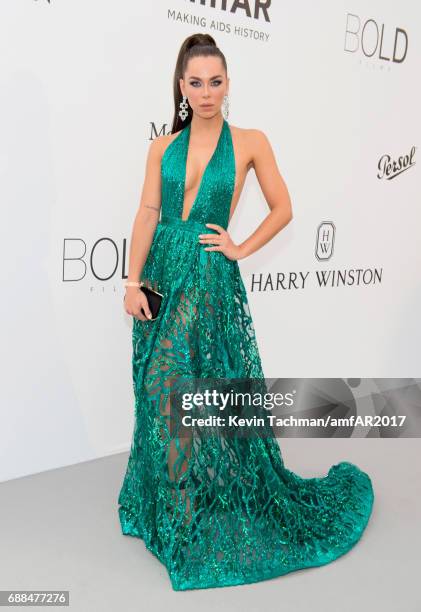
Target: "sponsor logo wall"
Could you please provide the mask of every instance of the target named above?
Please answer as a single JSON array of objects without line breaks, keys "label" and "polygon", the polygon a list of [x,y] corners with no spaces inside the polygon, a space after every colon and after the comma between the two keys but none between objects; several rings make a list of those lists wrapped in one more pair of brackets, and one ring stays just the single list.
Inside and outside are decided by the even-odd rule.
[{"label": "sponsor logo wall", "polygon": [[[134,405],[131,376],[131,319],[123,312],[123,283],[127,275],[131,226],[139,203],[149,143],[160,134],[169,133],[173,114],[172,78],[179,46],[186,36],[199,31],[211,33],[226,55],[230,80],[230,124],[240,127],[261,129],[267,134],[291,196],[294,217],[291,223],[259,252],[239,262],[247,290],[266,377],[410,378],[419,376],[421,270],[418,146],[421,124],[419,75],[421,59],[416,41],[421,11],[415,2],[402,12],[397,4],[387,8],[378,0],[364,13],[359,5],[314,2],[226,1],[169,1],[129,3],[62,3],[57,0],[7,1],[0,7],[1,117],[0,157],[3,216],[3,386],[0,481],[128,450],[133,423]],[[254,170],[250,171],[229,228],[234,240],[240,242],[253,232],[269,211]]]}]

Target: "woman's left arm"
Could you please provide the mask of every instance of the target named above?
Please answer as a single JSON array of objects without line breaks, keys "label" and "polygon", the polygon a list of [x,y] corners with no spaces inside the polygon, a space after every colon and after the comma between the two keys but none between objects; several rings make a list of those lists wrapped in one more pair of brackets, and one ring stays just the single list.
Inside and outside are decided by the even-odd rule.
[{"label": "woman's left arm", "polygon": [[255,129],[250,131],[251,147],[253,154],[253,164],[258,181],[270,209],[269,213],[257,228],[245,241],[238,245],[240,252],[238,259],[245,258],[259,249],[268,242],[293,219],[290,196],[286,185],[281,175],[270,143],[264,132]]},{"label": "woman's left arm", "polygon": [[230,259],[235,260],[243,259],[256,251],[268,242],[284,227],[289,223],[293,216],[290,197],[285,183],[279,171],[274,154],[268,139],[262,131],[253,129],[248,131],[249,144],[252,154],[250,162],[253,166],[261,188],[270,209],[269,213],[257,228],[245,241],[238,245],[233,242],[228,231],[219,225],[210,223],[205,224],[211,228],[217,230],[218,234],[202,234],[198,236],[199,242],[205,245],[211,244],[216,246],[205,246],[204,251],[220,251]]}]

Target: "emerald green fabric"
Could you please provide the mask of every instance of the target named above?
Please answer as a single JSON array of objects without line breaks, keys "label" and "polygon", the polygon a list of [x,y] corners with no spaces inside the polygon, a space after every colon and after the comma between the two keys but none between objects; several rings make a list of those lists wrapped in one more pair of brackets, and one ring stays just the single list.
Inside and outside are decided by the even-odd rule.
[{"label": "emerald green fabric", "polygon": [[132,343],[133,349],[134,427],[128,464],[118,500],[122,533],[143,539],[146,547],[166,566],[173,590],[220,587],[261,581],[303,568],[326,564],[349,551],[360,538],[370,517],[374,496],[370,476],[346,460],[331,467],[324,477],[304,478],[285,468],[277,440],[265,434],[246,437],[224,435],[223,431],[196,428],[190,435],[182,437],[170,427],[170,393],[173,381],[185,379],[264,379],[253,323],[238,263],[227,258],[221,251],[206,251],[197,234],[214,232],[205,223],[215,223],[227,229],[236,173],[236,166],[230,126],[224,120],[216,148],[204,172],[197,196],[186,220],[182,220],[190,123],[166,147],[161,164],[162,192],[162,212],[141,277],[164,295],[158,319],[143,322],[133,317]]}]

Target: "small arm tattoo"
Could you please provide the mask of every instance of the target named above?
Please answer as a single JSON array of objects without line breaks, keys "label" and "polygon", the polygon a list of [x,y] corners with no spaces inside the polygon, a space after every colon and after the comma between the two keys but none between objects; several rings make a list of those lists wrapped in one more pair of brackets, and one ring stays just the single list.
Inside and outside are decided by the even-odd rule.
[{"label": "small arm tattoo", "polygon": [[146,208],[151,208],[158,211],[161,209],[159,207],[151,206],[153,205],[144,204],[143,206]]}]

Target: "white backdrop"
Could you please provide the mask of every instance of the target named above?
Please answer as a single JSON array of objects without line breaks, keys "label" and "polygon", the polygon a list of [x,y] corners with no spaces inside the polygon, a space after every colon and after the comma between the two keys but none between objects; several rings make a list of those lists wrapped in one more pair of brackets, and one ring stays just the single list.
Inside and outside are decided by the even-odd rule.
[{"label": "white backdrop", "polygon": [[[88,0],[3,0],[0,7],[0,150],[3,284],[2,305],[2,390],[0,436],[2,481],[122,451],[129,448],[134,412],[131,372],[131,318],[124,313],[122,301],[131,227],[138,206],[150,139],[171,129],[173,72],[181,40],[195,32],[211,32],[227,57],[230,81],[230,124],[266,132],[292,199],[294,220],[262,250],[240,262],[267,377],[415,377],[420,375],[421,267],[418,146],[420,127],[421,7],[413,2],[306,0],[234,2],[192,2],[180,0]],[[252,170],[229,228],[235,241],[244,241],[269,211]],[[387,177],[379,170],[385,156],[391,157]],[[324,288],[318,283],[323,273],[330,282]],[[255,6],[267,5],[267,11],[255,12]],[[342,274],[346,283],[331,283]],[[406,171],[398,170],[401,157]]]}]

